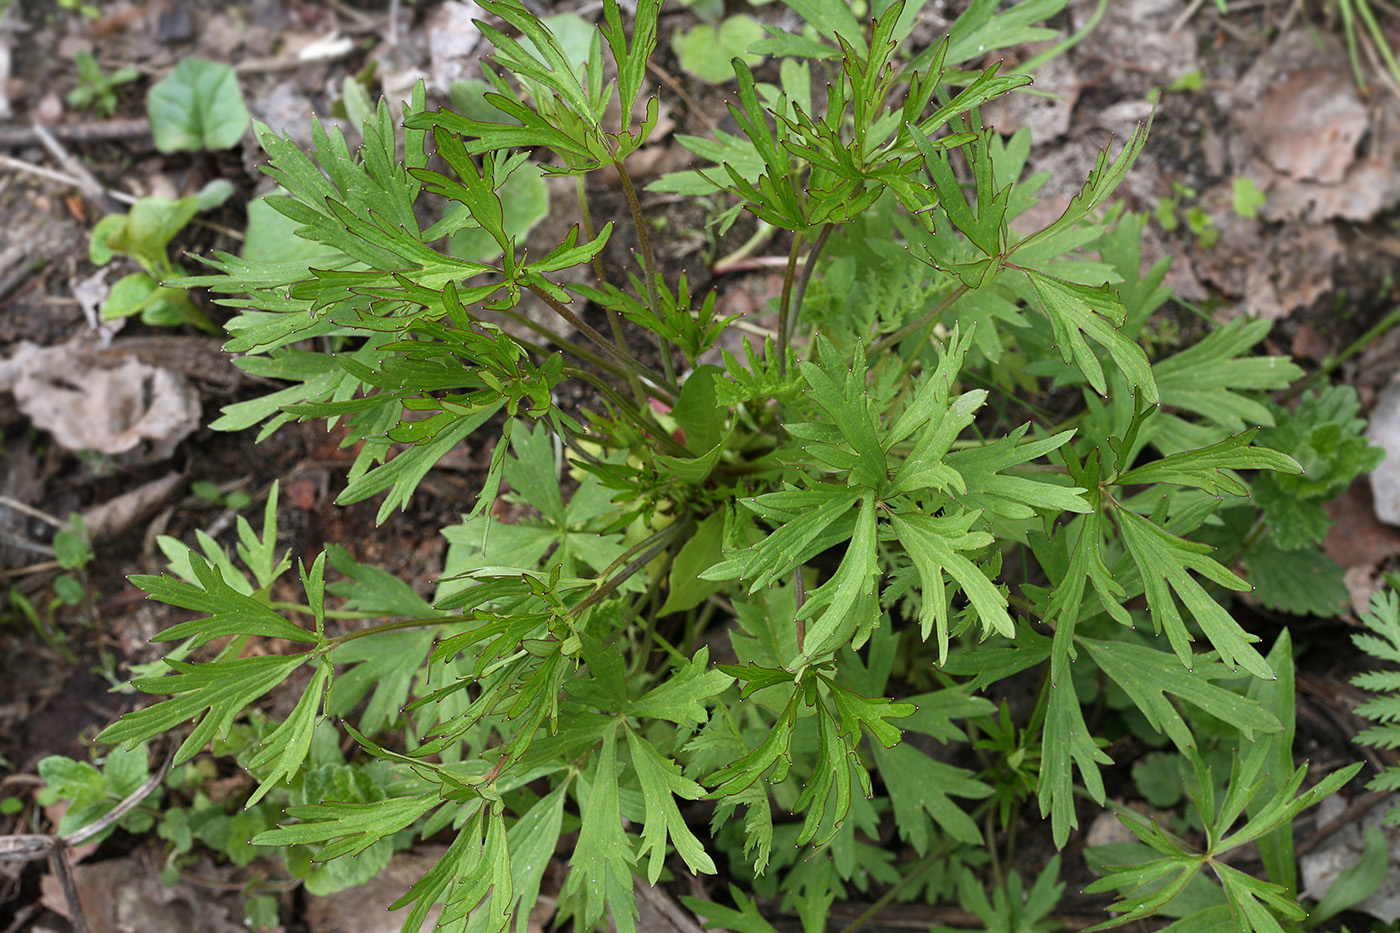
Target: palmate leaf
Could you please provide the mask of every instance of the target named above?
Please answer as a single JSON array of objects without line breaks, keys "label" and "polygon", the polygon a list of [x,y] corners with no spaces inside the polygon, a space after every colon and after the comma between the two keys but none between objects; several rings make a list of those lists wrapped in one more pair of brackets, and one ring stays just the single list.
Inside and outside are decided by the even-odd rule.
[{"label": "palmate leaf", "polygon": [[714,862],[686,824],[673,798],[677,796],[689,800],[700,800],[705,794],[704,788],[681,774],[679,765],[661,755],[650,742],[639,736],[629,727],[624,727],[633,765],[642,789],[646,809],[639,858],[650,854],[647,870],[648,882],[655,886],[663,869],[668,837],[678,853],[693,872],[712,874],[716,871]]},{"label": "palmate leaf", "polygon": [[1117,330],[1124,321],[1126,311],[1116,295],[1107,286],[1096,288],[1067,281],[1033,269],[1024,269],[1026,274],[1053,329],[1063,360],[1076,366],[1100,396],[1107,394],[1107,385],[1098,357],[1084,338],[1090,338],[1105,349],[1131,385],[1139,389],[1145,400],[1155,402],[1159,397],[1151,366],[1142,348]]},{"label": "palmate leaf", "polygon": [[[347,370],[335,356],[307,351],[282,348],[268,356],[252,355],[237,359],[236,365],[251,376],[289,382],[294,384],[254,399],[224,406],[221,417],[210,424],[211,429],[222,431],[239,431],[265,421],[256,438],[260,442],[294,417],[285,410],[292,406],[331,399],[346,400],[362,389],[363,384]],[[380,348],[389,335],[370,334],[363,346],[349,355],[366,366],[373,366],[383,355]],[[373,401],[372,407],[390,404],[393,400]]]},{"label": "palmate leaf", "polygon": [[948,835],[970,845],[980,845],[983,837],[976,823],[950,796],[979,799],[989,796],[993,790],[967,770],[937,761],[906,743],[887,749],[875,742],[871,749],[893,808],[900,834],[921,856],[926,853],[931,838],[928,822],[930,818]]},{"label": "palmate leaf", "polygon": [[207,613],[204,617],[173,626],[154,637],[152,641],[175,641],[193,637],[192,647],[200,647],[216,637],[251,635],[316,644],[320,639],[316,634],[294,624],[256,598],[239,593],[225,581],[221,571],[193,552],[189,552],[189,566],[202,586],[195,586],[169,576],[132,576],[132,582],[153,597],[170,605]]},{"label": "palmate leaf", "polygon": [[813,542],[862,499],[862,491],[843,485],[823,484],[811,489],[779,492],[739,501],[748,508],[761,514],[765,507],[777,507],[794,516],[761,541],[701,573],[702,579],[718,581],[737,579],[746,585],[750,594],[768,586],[800,565]]},{"label": "palmate leaf", "polygon": [[972,166],[976,187],[975,197],[969,197],[955,173],[948,155],[936,152],[925,134],[912,130],[911,139],[924,157],[924,164],[938,193],[938,202],[950,221],[985,258],[969,263],[967,270],[952,270],[964,284],[974,288],[987,283],[1001,270],[997,262],[1007,249],[1008,231],[1006,213],[1012,185],[1008,183],[999,189],[989,151],[991,130],[983,130],[964,151]]},{"label": "palmate leaf", "polygon": [[850,810],[854,783],[859,783],[866,798],[871,795],[869,774],[860,763],[853,748],[844,741],[836,720],[823,703],[818,702],[816,720],[818,745],[812,775],[803,786],[800,795],[792,807],[794,813],[807,811],[795,843],[800,846],[816,838],[829,810],[832,816],[825,835],[816,841],[817,848],[826,845],[841,827]]},{"label": "palmate leaf", "polygon": [[174,728],[189,719],[199,719],[197,725],[176,752],[171,764],[178,765],[190,761],[211,739],[227,737],[234,720],[247,706],[284,680],[312,655],[300,654],[288,656],[272,655],[228,659],[198,664],[166,659],[164,663],[175,671],[172,675],[134,680],[133,686],[147,693],[174,694],[172,698],[127,715],[101,733],[97,740],[110,745],[125,743],[130,747]]},{"label": "palmate leaf", "polygon": [[1084,499],[1087,487],[1062,485],[1046,475],[1020,475],[1008,472],[1013,468],[1041,458],[1062,447],[1072,439],[1073,431],[1065,431],[1022,443],[1030,425],[1021,425],[1004,437],[989,443],[950,452],[945,459],[946,464],[961,477],[965,489],[958,495],[959,502],[969,509],[984,508],[997,515],[1018,520],[1030,519],[1033,515],[1057,512],[1086,513],[1093,507]]},{"label": "palmate leaf", "polygon": [[[1306,764],[1276,786],[1265,789],[1273,757],[1267,744],[1253,745],[1233,759],[1224,799],[1216,805],[1216,781],[1194,748],[1184,750],[1196,773],[1191,797],[1206,831],[1207,840],[1203,852],[1128,808],[1115,807],[1126,827],[1160,855],[1136,864],[1109,867],[1107,876],[1085,889],[1088,894],[1118,889],[1121,899],[1108,909],[1122,916],[1091,929],[1102,930],[1154,914],[1184,890],[1202,868],[1209,868],[1222,885],[1234,930],[1244,933],[1283,933],[1279,917],[1296,924],[1305,916],[1295,897],[1284,886],[1253,878],[1226,863],[1220,856],[1281,829],[1286,831],[1299,814],[1344,786],[1363,766],[1359,763],[1330,775],[1300,795],[1298,791],[1306,778]],[[1244,825],[1230,832],[1248,806],[1251,814]],[[1195,929],[1188,917],[1182,929]],[[1262,790],[1266,799],[1256,800]]]},{"label": "palmate leaf", "polygon": [[627,703],[625,709],[629,715],[647,719],[664,719],[683,726],[695,726],[708,720],[709,715],[705,704],[724,691],[734,682],[734,678],[709,666],[709,647],[701,647],[693,658],[671,673],[670,677],[642,696]]},{"label": "palmate leaf", "polygon": [[1241,667],[1258,677],[1269,679],[1274,676],[1268,665],[1250,643],[1259,641],[1258,637],[1246,632],[1188,572],[1195,571],[1218,585],[1237,591],[1249,591],[1250,585],[1207,556],[1211,547],[1177,537],[1152,522],[1124,508],[1115,511],[1124,541],[1141,574],[1150,611],[1158,631],[1164,631],[1182,664],[1190,671],[1194,663],[1190,645],[1192,639],[1173,597],[1173,592],[1182,600],[1223,660],[1232,668]]},{"label": "palmate leaf", "polygon": [[[1270,321],[1237,319],[1211,332],[1199,342],[1158,362],[1153,367],[1164,411],[1147,426],[1143,438],[1168,454],[1214,443],[1226,433],[1237,434],[1251,427],[1272,426],[1276,418],[1272,409],[1252,393],[1285,389],[1304,373],[1284,356],[1243,356],[1266,337],[1272,325]],[[1260,442],[1291,455],[1293,451],[1266,438]],[[1201,416],[1205,421],[1187,421],[1175,412],[1183,412]]]},{"label": "palmate leaf", "polygon": [[983,532],[969,532],[970,527],[979,517],[975,512],[937,517],[907,513],[891,514],[892,529],[919,573],[923,591],[921,633],[925,640],[936,631],[939,666],[946,664],[949,639],[948,609],[950,600],[945,587],[945,574],[966,594],[981,622],[983,639],[995,631],[1008,637],[1014,636],[1014,625],[1007,611],[1007,598],[979,567],[959,552],[980,550],[994,543],[992,536]]},{"label": "palmate leaf", "polygon": [[[860,372],[848,364],[829,340],[819,335],[816,343],[822,366],[804,360],[798,366],[810,389],[809,396],[827,415],[855,456],[850,476],[851,482],[876,489],[883,483],[885,473],[885,451],[878,438],[863,366]],[[863,363],[864,353],[857,351],[852,358]]]}]

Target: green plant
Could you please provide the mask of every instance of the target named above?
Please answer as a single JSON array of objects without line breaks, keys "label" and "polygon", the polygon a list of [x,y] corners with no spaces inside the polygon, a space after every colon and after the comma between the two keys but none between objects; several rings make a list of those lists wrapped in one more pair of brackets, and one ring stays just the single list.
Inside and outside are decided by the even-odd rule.
[{"label": "green plant", "polygon": [[[1372,671],[1356,675],[1353,684],[1377,696],[1355,709],[1358,715],[1374,724],[1356,736],[1356,742],[1373,748],[1392,749],[1400,745],[1400,674],[1393,669]],[[1400,661],[1400,583],[1400,576],[1387,574],[1385,578],[1388,586],[1372,595],[1368,612],[1361,613],[1360,620],[1369,632],[1351,636],[1356,647],[1376,660],[1393,664]],[[1392,791],[1400,787],[1400,769],[1393,766],[1372,778],[1367,787],[1373,790]],[[1400,806],[1387,811],[1385,825],[1400,825]]]},{"label": "green plant", "polygon": [[[1159,198],[1155,214],[1156,219],[1164,231],[1172,232],[1180,228],[1183,218],[1182,211],[1185,204],[1198,200],[1199,194],[1195,189],[1173,181],[1173,196]],[[1184,219],[1188,229],[1200,242],[1203,247],[1209,249],[1219,241],[1220,232],[1213,219],[1198,202],[1185,209]]]},{"label": "green plant", "polygon": [[148,93],[147,106],[154,143],[161,152],[215,150],[228,148],[238,143],[245,133],[251,119],[235,74],[230,66],[193,57],[185,57],[170,75],[153,85]]},{"label": "green plant", "polygon": [[208,480],[198,480],[190,484],[190,491],[199,498],[219,506],[235,510],[245,508],[252,502],[252,498],[245,490],[235,489],[227,493],[223,492],[218,485]]},{"label": "green plant", "polygon": [[762,55],[749,54],[750,47],[765,36],[763,28],[752,16],[741,13],[725,17],[714,23],[704,22],[676,32],[672,40],[672,48],[683,70],[710,83],[721,83],[733,79],[732,58],[741,57],[752,67],[762,62]]},{"label": "green plant", "polygon": [[[166,698],[111,725],[99,740],[129,746],[193,723],[173,757],[178,769],[228,739],[255,781],[251,808],[287,795],[287,813],[251,840],[346,882],[380,866],[408,839],[454,833],[445,855],[400,899],[411,931],[442,901],[439,930],[522,930],[562,833],[576,833],[557,920],[635,930],[634,886],[673,872],[727,873],[733,905],[686,899],[692,910],[736,930],[772,930],[754,898],[778,898],[816,933],[834,900],[856,891],[960,902],[996,929],[1042,930],[1059,892],[1053,864],[1027,892],[1013,873],[1014,837],[988,833],[1032,792],[1059,847],[1080,824],[1077,796],[1106,806],[1104,739],[1090,731],[1081,704],[1107,688],[1192,765],[1204,849],[1124,815],[1152,854],[1105,880],[1124,892],[1121,921],[1150,915],[1209,868],[1238,929],[1275,930],[1298,917],[1289,826],[1295,814],[1345,782],[1353,768],[1303,792],[1292,761],[1292,663],[1286,638],[1265,658],[1226,606],[1250,586],[1199,541],[1230,510],[1259,514],[1249,492],[1260,476],[1300,474],[1295,458],[1255,442],[1276,417],[1262,397],[1301,375],[1286,359],[1251,356],[1269,325],[1235,321],[1182,350],[1151,361],[1138,341],[1165,301],[1166,262],[1141,269],[1142,219],[1108,203],[1146,141],[1146,126],[1099,160],[1060,218],[1026,236],[1008,222],[1034,205],[1043,176],[1024,177],[1030,137],[983,130],[977,108],[1030,80],[958,67],[988,50],[1034,37],[1063,2],[976,0],[937,47],[903,53],[919,4],[882,4],[863,26],[844,2],[797,3],[815,35],[770,36],[782,86],[762,87],[742,58],[734,61],[736,134],[685,140],[705,164],[660,184],[666,191],[715,196],[787,233],[791,246],[773,334],[700,365],[730,321],[659,266],[626,157],[648,139],[658,106],[631,119],[656,35],[659,1],[642,0],[629,38],[615,1],[580,62],[543,23],[511,0],[481,0],[512,32],[487,23],[491,118],[427,110],[419,87],[398,131],[381,103],[357,152],[317,123],[312,153],[259,127],[281,194],[267,200],[325,253],[284,263],[214,254],[211,274],[183,279],[230,297],[229,348],[246,371],[287,385],[227,407],[215,428],[270,433],[293,418],[340,422],[357,453],[339,504],[379,499],[387,520],[449,449],[489,425],[497,441],[476,502],[448,529],[445,569],[430,598],[336,544],[296,569],[305,602],[282,602],[293,559],[277,550],[275,489],[258,534],[240,517],[236,549],[247,573],[207,534],[194,547],[162,538],[171,572],[132,580],[153,597],[196,614],[157,636],[180,647],[133,686]],[[526,255],[507,226],[499,191],[529,151],[552,150],[545,172],[579,178],[607,166],[621,179],[639,259],[626,281],[597,261],[595,286],[563,285],[554,274],[598,259],[615,225],[594,229],[581,180],[582,225],[545,253]],[[1184,706],[1213,718],[1245,751],[1221,799]],[[310,678],[287,718],[265,723],[247,710],[301,668]],[[982,775],[929,754],[929,745],[966,742],[976,725],[990,766]],[[1023,720],[981,695],[1011,677],[1035,685]],[[1257,840],[1271,882],[1249,877],[1215,858]],[[456,257],[442,244],[466,228],[490,238],[499,259]],[[565,337],[516,310],[527,291],[573,328]],[[343,765],[319,757],[337,719],[357,746]],[[457,210],[426,230],[415,207],[431,194]],[[559,404],[566,380],[596,392],[587,408]],[[518,523],[493,520],[502,493],[530,509]],[[605,335],[569,305],[587,299],[608,322]],[[829,67],[824,103],[799,77]]]},{"label": "green plant", "polygon": [[94,20],[100,17],[101,13],[100,8],[94,3],[88,3],[83,0],[58,0],[58,7],[69,12],[76,13],[86,19]]},{"label": "green plant", "polygon": [[[1378,69],[1383,68],[1385,76],[1389,79],[1392,89],[1400,93],[1400,65],[1396,61],[1390,41],[1376,17],[1369,0],[1337,0],[1342,20],[1355,82],[1363,94],[1370,92],[1362,71],[1360,46],[1365,46],[1369,57],[1375,62]],[[1357,24],[1358,18],[1365,31],[1361,33]]]},{"label": "green plant", "polygon": [[79,49],[75,54],[75,63],[79,72],[79,84],[67,96],[67,102],[73,107],[92,107],[105,116],[114,115],[118,105],[116,88],[139,78],[139,71],[130,67],[119,68],[109,75],[104,74],[91,53]]},{"label": "green plant", "polygon": [[231,195],[233,188],[226,180],[210,182],[200,193],[178,199],[150,196],[139,199],[127,214],[106,216],[96,224],[90,237],[89,256],[94,265],[104,266],[120,255],[134,260],[145,271],[128,274],[114,284],[101,310],[104,321],[139,315],[145,323],[158,326],[193,325],[210,333],[221,334],[223,330],[193,303],[186,292],[161,284],[181,273],[168,252],[170,242],[199,212],[219,205]]},{"label": "green plant", "polygon": [[56,561],[65,572],[54,580],[54,594],[68,606],[78,606],[84,598],[86,590],[85,570],[95,557],[91,547],[90,536],[81,516],[74,512],[70,517],[70,527],[59,531],[55,536],[53,544]]},{"label": "green plant", "polygon": [[[62,756],[48,756],[38,763],[38,772],[45,785],[38,795],[39,804],[47,806],[64,799],[68,805],[55,830],[58,835],[66,836],[99,820],[140,789],[150,777],[148,754],[144,744],[127,749],[112,749],[101,762],[102,768]],[[129,811],[92,838],[99,842],[120,828],[135,833],[147,833],[156,823],[151,811],[137,808]]]}]

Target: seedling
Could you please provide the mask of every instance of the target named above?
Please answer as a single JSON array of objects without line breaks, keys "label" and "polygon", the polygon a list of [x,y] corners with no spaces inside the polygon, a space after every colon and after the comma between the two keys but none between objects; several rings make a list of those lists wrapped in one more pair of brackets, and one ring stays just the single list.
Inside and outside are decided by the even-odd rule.
[{"label": "seedling", "polygon": [[88,51],[80,50],[75,53],[75,63],[79,72],[79,85],[67,94],[67,102],[74,107],[91,107],[104,116],[112,116],[116,111],[118,104],[116,89],[122,85],[136,80],[140,73],[132,67],[119,68],[108,75],[103,73],[93,56]]},{"label": "seedling", "polygon": [[232,185],[221,180],[210,183],[199,194],[177,199],[152,196],[139,199],[127,214],[106,216],[94,227],[89,244],[90,260],[101,267],[121,255],[134,260],[144,271],[128,274],[115,283],[102,307],[104,321],[139,315],[144,323],[159,326],[193,325],[210,333],[221,334],[223,330],[197,307],[185,291],[166,287],[162,283],[180,274],[168,251],[170,242],[199,212],[220,205],[232,192]]}]

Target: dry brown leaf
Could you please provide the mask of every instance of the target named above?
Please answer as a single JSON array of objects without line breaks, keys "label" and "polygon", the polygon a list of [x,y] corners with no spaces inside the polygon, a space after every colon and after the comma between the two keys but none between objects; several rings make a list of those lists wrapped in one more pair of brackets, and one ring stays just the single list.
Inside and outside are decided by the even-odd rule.
[{"label": "dry brown leaf", "polygon": [[168,458],[178,443],[200,426],[201,408],[198,394],[181,373],[145,364],[131,356],[98,354],[84,340],[46,348],[22,341],[8,360],[0,361],[0,389],[12,391],[22,412],[40,429],[49,432],[60,446],[73,451],[93,451],[112,455],[125,454],[145,445],[139,458],[148,461]]}]

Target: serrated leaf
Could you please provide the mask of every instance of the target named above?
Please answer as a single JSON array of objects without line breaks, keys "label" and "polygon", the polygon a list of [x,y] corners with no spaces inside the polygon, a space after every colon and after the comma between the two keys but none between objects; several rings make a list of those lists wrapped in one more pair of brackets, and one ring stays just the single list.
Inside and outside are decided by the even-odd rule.
[{"label": "serrated leaf", "polygon": [[887,749],[876,743],[871,748],[892,805],[901,837],[921,855],[926,853],[931,838],[928,828],[929,818],[953,838],[970,845],[981,845],[982,836],[978,826],[964,810],[950,799],[950,795],[979,800],[990,795],[993,790],[968,771],[933,759],[906,743]]},{"label": "serrated leaf", "polygon": [[604,735],[586,800],[582,801],[582,825],[570,864],[571,869],[563,890],[564,896],[581,895],[581,917],[586,924],[596,923],[602,916],[605,907],[611,907],[613,919],[620,933],[635,933],[636,910],[632,895],[632,869],[635,859],[631,846],[622,828],[616,769],[616,721]]},{"label": "serrated leaf", "polygon": [[747,500],[741,500],[748,508],[778,500],[797,515],[761,541],[703,573],[702,579],[718,581],[736,579],[747,584],[747,592],[751,594],[770,585],[779,577],[790,573],[800,562],[805,551],[813,541],[861,500],[861,491],[827,485],[813,489],[773,494],[757,497],[752,504]]},{"label": "serrated leaf", "polygon": [[983,549],[994,542],[990,534],[968,531],[977,518],[976,512],[960,515],[937,517],[907,513],[895,513],[890,516],[892,526],[919,574],[924,593],[921,620],[921,635],[926,641],[932,632],[937,634],[938,665],[946,664],[949,639],[948,609],[949,600],[944,581],[945,574],[966,594],[981,621],[983,639],[995,631],[1010,638],[1014,633],[1014,624],[1006,610],[1007,599],[979,567],[959,552]]},{"label": "serrated leaf", "polygon": [[1296,550],[1282,550],[1266,539],[1247,551],[1241,560],[1260,604],[1270,608],[1294,614],[1330,618],[1343,611],[1350,601],[1342,567],[1319,550],[1307,547]]},{"label": "serrated leaf", "polygon": [[1187,571],[1195,571],[1218,585],[1237,591],[1248,591],[1249,585],[1209,557],[1210,547],[1177,537],[1150,521],[1126,509],[1118,509],[1116,513],[1124,542],[1141,573],[1147,601],[1156,627],[1165,634],[1182,663],[1189,671],[1194,663],[1190,646],[1192,638],[1178,609],[1173,594],[1181,599],[1224,661],[1233,668],[1238,666],[1261,678],[1272,678],[1273,674],[1265,661],[1249,644],[1260,639],[1245,631]]},{"label": "serrated leaf", "polygon": [[313,677],[293,710],[277,728],[262,740],[262,748],[247,762],[250,770],[264,767],[276,761],[275,766],[249,798],[246,807],[253,806],[284,777],[290,781],[305,760],[310,750],[313,731],[319,719],[317,714],[333,668],[328,659],[322,658]]},{"label": "serrated leaf", "polygon": [[194,757],[211,739],[227,737],[234,720],[245,707],[280,683],[311,656],[307,654],[286,656],[270,655],[196,664],[167,659],[164,663],[175,671],[171,675],[134,681],[133,686],[145,692],[172,694],[172,698],[127,715],[101,733],[97,739],[107,744],[137,743],[171,730],[188,719],[198,719],[197,725],[181,745],[172,759],[172,765],[182,764]]},{"label": "serrated leaf", "polygon": [[[1302,370],[1283,356],[1244,356],[1266,338],[1272,323],[1265,320],[1248,321],[1240,318],[1212,331],[1198,342],[1158,362],[1153,367],[1164,411],[1149,426],[1146,439],[1167,453],[1215,442],[1223,432],[1236,434],[1248,428],[1273,425],[1276,410],[1254,393],[1284,389],[1303,376]],[[1267,429],[1258,440],[1261,445],[1293,455],[1289,447],[1273,442]],[[1185,421],[1175,410],[1202,416],[1215,429],[1208,432],[1202,423]]]},{"label": "serrated leaf", "polygon": [[683,664],[664,681],[647,693],[626,705],[627,714],[641,718],[663,719],[685,726],[693,726],[708,720],[709,716],[704,703],[723,692],[734,682],[734,678],[720,671],[709,668],[709,647],[702,647],[691,660]]},{"label": "serrated leaf", "polygon": [[700,800],[705,794],[704,788],[681,774],[679,765],[663,757],[651,743],[640,737],[629,727],[625,733],[645,802],[645,814],[639,858],[650,856],[647,871],[648,883],[656,885],[664,865],[668,837],[678,853],[693,872],[712,874],[716,871],[715,865],[702,844],[688,828],[672,796],[690,800]]},{"label": "serrated leaf", "polygon": [[[1256,701],[1211,683],[1211,679],[1232,675],[1219,665],[1198,664],[1196,671],[1183,671],[1170,654],[1137,645],[1080,638],[1078,642],[1088,649],[1098,666],[1126,692],[1154,729],[1165,734],[1184,752],[1195,747],[1196,737],[1166,695],[1171,694],[1234,726],[1249,740],[1257,733],[1273,733],[1283,729],[1279,721]],[[1066,683],[1062,689],[1072,689]]]},{"label": "serrated leaf", "polygon": [[1073,363],[1100,395],[1107,395],[1107,387],[1102,368],[1094,351],[1087,345],[1086,336],[1106,350],[1130,385],[1140,390],[1144,399],[1151,402],[1158,401],[1158,390],[1151,367],[1143,350],[1119,331],[1126,312],[1118,298],[1107,286],[1096,288],[1063,280],[1034,269],[1025,269],[1025,273],[1052,325],[1062,358],[1067,363]]}]

